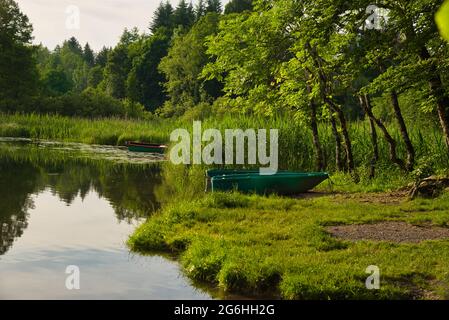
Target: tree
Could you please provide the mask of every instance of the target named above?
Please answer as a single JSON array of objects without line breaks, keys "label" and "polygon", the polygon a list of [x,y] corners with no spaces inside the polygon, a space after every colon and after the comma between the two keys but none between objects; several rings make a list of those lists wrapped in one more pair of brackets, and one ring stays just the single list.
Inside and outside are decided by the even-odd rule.
[{"label": "tree", "polygon": [[[362,1],[356,5],[351,14],[347,14],[345,18],[347,25],[359,26],[357,38],[361,59],[354,63],[359,66],[365,66],[365,71],[372,70],[377,74],[361,89],[362,94],[375,95],[381,94],[388,97],[406,150],[407,158],[404,163],[396,154],[396,148],[394,139],[386,138],[390,145],[390,159],[409,172],[413,169],[415,157],[415,151],[410,138],[399,100],[400,95],[421,88],[428,91],[423,99],[415,104],[426,110],[437,109],[441,126],[449,148],[449,96],[445,91],[443,81],[444,65],[436,62],[447,60],[447,45],[442,42],[438,34],[433,17],[440,5],[439,1],[428,0],[426,1],[399,1],[395,2],[385,1],[378,5],[388,13],[388,18],[382,26],[376,30],[366,30],[365,23],[365,17],[357,13],[356,9],[360,9],[368,5],[369,1]],[[350,53],[347,57],[352,60],[356,55]],[[429,89],[425,89],[427,83]]]},{"label": "tree", "polygon": [[126,97],[126,81],[129,72],[131,68],[131,63],[128,57],[128,49],[124,44],[120,44],[112,50],[109,54],[107,63],[104,70],[104,79],[101,85],[106,90],[104,91],[113,97],[121,99]]},{"label": "tree", "polygon": [[132,60],[129,55],[130,47],[139,42],[140,38],[137,28],[133,28],[130,32],[126,27],[119,42],[115,48],[107,54],[108,58],[104,71],[104,77],[102,82],[100,85],[108,94],[115,98],[120,99],[127,97],[127,79],[132,67]]},{"label": "tree", "polygon": [[110,53],[111,49],[104,47],[98,53],[95,58],[95,64],[102,67],[105,67],[108,59],[108,54]]},{"label": "tree", "polygon": [[172,19],[173,19],[173,23],[174,27],[180,27],[178,26],[189,28],[195,21],[195,13],[193,7],[191,3],[189,5],[187,4],[186,0],[180,0],[180,1],[174,11]]},{"label": "tree", "polygon": [[440,9],[436,15],[436,20],[442,36],[448,41],[449,41],[449,1],[446,0],[444,4],[442,5]]},{"label": "tree", "polygon": [[104,77],[103,78],[104,73],[104,69],[101,65],[97,65],[95,66],[89,70],[88,78],[87,82],[87,86],[93,88],[97,88],[102,81],[103,81]]},{"label": "tree", "polygon": [[21,12],[16,2],[12,0],[0,0],[0,35],[3,41],[7,39],[15,43],[24,44],[28,44],[32,41],[32,36],[33,28],[29,21],[28,17]]},{"label": "tree", "polygon": [[206,11],[207,13],[211,12],[216,13],[222,13],[222,7],[221,0],[207,0],[206,3]]},{"label": "tree", "polygon": [[335,138],[336,152],[335,157],[338,169],[343,169],[340,159],[346,159],[346,168],[350,171],[354,171],[355,167],[351,140],[349,134],[346,115],[335,93],[341,90],[334,79],[338,71],[334,62],[338,56],[340,36],[336,29],[338,24],[334,24],[339,6],[306,1],[285,0],[272,2],[258,1],[254,13],[246,12],[226,18],[220,25],[220,31],[217,36],[208,41],[209,53],[216,57],[215,61],[207,66],[203,72],[207,78],[224,78],[226,96],[232,99],[230,104],[270,116],[282,111],[295,110],[295,117],[303,122],[306,118],[311,124],[318,168],[324,166],[317,128],[317,106],[323,105],[326,114],[330,120]]},{"label": "tree", "polygon": [[64,42],[63,47],[65,47],[70,51],[75,54],[80,55],[78,56],[83,56],[83,50],[80,44],[76,38],[75,37],[71,37],[70,39]]},{"label": "tree", "polygon": [[0,109],[8,107],[8,104],[12,104],[32,95],[36,92],[37,86],[38,76],[35,58],[34,56],[35,48],[30,45],[32,38],[32,27],[26,15],[21,12],[16,2],[11,0],[0,0],[0,103],[6,106],[0,105]]},{"label": "tree", "polygon": [[251,14],[247,12],[237,15],[223,17],[218,34],[213,37],[209,37],[206,42],[207,52],[211,57],[210,63],[204,67],[202,74],[205,79],[210,80],[215,79],[224,83],[224,91],[229,99],[231,104],[242,110],[251,109],[256,113],[269,114],[279,106],[283,104],[279,99],[275,98],[278,87],[274,83],[274,78],[281,62],[287,60],[289,44],[284,43],[285,38],[281,30],[277,30],[273,24],[273,20],[267,15]]},{"label": "tree", "polygon": [[179,35],[175,38],[171,47],[168,53],[162,60],[159,67],[167,80],[164,85],[172,106],[182,110],[182,106],[183,102],[190,101],[195,104],[211,98],[216,99],[221,93],[221,86],[216,80],[210,81],[206,81],[200,78],[203,68],[207,63],[211,61],[206,53],[206,49],[205,42],[206,38],[217,33],[218,29],[219,15],[214,13],[209,13],[198,21],[188,33],[184,35]]},{"label": "tree", "polygon": [[52,69],[46,73],[43,77],[42,81],[44,85],[45,89],[45,93],[51,95],[60,95],[68,93],[71,89],[72,86],[71,81],[67,80],[66,73],[62,70],[58,70]]},{"label": "tree", "polygon": [[138,27],[135,27],[130,30],[129,31],[126,27],[124,30],[124,31],[121,36],[119,41],[120,45],[127,46],[128,46],[139,39],[140,35],[139,34],[139,30],[136,28]]},{"label": "tree", "polygon": [[253,1],[251,0],[232,0],[226,4],[224,13],[227,14],[236,13],[240,13],[246,11],[251,11],[253,8]]},{"label": "tree", "polygon": [[198,0],[198,2],[195,8],[195,13],[196,21],[197,21],[206,14],[206,7],[205,0]]},{"label": "tree", "polygon": [[85,46],[83,52],[84,60],[87,64],[89,67],[93,67],[95,63],[95,58],[93,50],[90,47],[88,43],[87,42]]},{"label": "tree", "polygon": [[71,90],[75,90],[76,92],[80,92],[87,88],[87,82],[89,66],[85,59],[84,51],[76,38],[72,37],[64,42],[61,47],[57,47],[52,54],[52,58],[48,65],[46,70],[40,72],[44,74],[52,69],[58,71],[64,71],[68,80],[71,84]]},{"label": "tree", "polygon": [[164,28],[159,28],[156,33],[149,37],[145,37],[132,45],[129,49],[129,58],[131,61],[131,68],[126,79],[126,94],[131,100],[142,103],[148,110],[153,111],[162,105],[166,98],[166,96],[162,85],[165,81],[165,77],[158,69],[161,60],[167,53],[169,46],[171,37],[171,33]]},{"label": "tree", "polygon": [[153,17],[152,21],[150,25],[150,29],[154,34],[159,28],[163,27],[169,30],[172,30],[173,26],[173,14],[174,10],[172,6],[169,1],[164,2],[162,1],[159,5],[154,14]]}]

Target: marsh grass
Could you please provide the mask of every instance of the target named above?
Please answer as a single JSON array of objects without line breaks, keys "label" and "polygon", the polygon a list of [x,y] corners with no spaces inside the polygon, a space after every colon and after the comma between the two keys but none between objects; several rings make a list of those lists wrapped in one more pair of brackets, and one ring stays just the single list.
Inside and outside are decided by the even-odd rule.
[{"label": "marsh grass", "polygon": [[[170,134],[174,129],[183,128],[192,131],[192,119],[173,119],[131,120],[116,118],[94,119],[64,117],[55,115],[18,114],[8,115],[0,113],[0,137],[20,137],[93,144],[122,145],[128,140],[137,140],[158,143],[170,143]],[[314,155],[310,130],[305,124],[299,124],[287,116],[280,116],[273,118],[266,118],[254,116],[228,115],[216,116],[205,119],[202,124],[203,129],[214,128],[221,130],[224,134],[224,129],[279,129],[279,168],[285,170],[297,170],[310,171],[315,169]],[[417,166],[424,162],[429,164],[435,172],[449,169],[449,155],[439,128],[430,126],[422,127],[416,124],[410,126],[410,135],[416,150]],[[372,148],[369,133],[369,124],[365,121],[350,122],[350,131],[354,152],[356,166],[363,176],[368,170],[372,157]],[[327,169],[330,173],[335,171],[335,144],[329,125],[322,122],[319,127],[320,136],[327,161]],[[390,162],[388,158],[388,147],[379,133],[379,148],[381,157],[376,167],[379,176],[397,169]],[[400,142],[400,134],[395,125],[390,123],[389,129],[393,136]],[[405,150],[403,143],[398,143],[398,151],[400,156],[404,158]]]},{"label": "marsh grass", "polygon": [[77,142],[91,144],[118,145],[123,145],[126,140],[134,140],[151,141],[157,143],[167,142],[167,138],[175,126],[174,123],[155,120],[129,120],[118,118],[90,119],[85,118],[67,117],[56,115],[19,114],[11,115],[0,114],[0,136],[7,137],[22,137],[34,139],[40,139],[61,141],[68,142]]}]

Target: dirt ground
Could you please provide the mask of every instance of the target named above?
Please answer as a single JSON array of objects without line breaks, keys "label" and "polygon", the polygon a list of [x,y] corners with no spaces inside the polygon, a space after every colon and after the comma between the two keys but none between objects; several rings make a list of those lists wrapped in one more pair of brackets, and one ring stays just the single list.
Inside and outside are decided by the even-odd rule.
[{"label": "dirt ground", "polygon": [[449,228],[438,227],[429,225],[423,226],[417,226],[402,222],[380,222],[382,223],[371,224],[334,226],[326,227],[326,231],[336,238],[353,241],[367,240],[378,241],[385,241],[399,243],[417,243],[428,240],[446,239],[449,238]]},{"label": "dirt ground", "polygon": [[311,191],[309,192],[291,196],[292,198],[299,199],[310,199],[323,197],[330,196],[334,197],[334,201],[341,202],[347,200],[354,200],[363,203],[389,204],[393,205],[401,203],[408,200],[408,190],[399,190],[394,192],[382,193],[353,193],[337,192],[315,191]]},{"label": "dirt ground", "polygon": [[367,193],[345,194],[339,194],[339,200],[346,199],[350,199],[355,200],[362,203],[368,203],[389,204],[393,204],[391,205],[399,204],[403,202],[408,200],[408,190],[400,190],[392,192],[384,193]]}]

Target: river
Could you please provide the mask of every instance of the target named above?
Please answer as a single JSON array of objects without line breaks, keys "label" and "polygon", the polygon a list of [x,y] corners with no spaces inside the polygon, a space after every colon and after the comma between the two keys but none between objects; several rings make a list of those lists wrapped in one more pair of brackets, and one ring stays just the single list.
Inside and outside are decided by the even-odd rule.
[{"label": "river", "polygon": [[[212,299],[211,294],[195,287],[183,275],[178,264],[169,258],[158,256],[143,256],[131,253],[126,245],[126,240],[133,230],[158,208],[157,191],[161,183],[157,162],[163,159],[152,155],[132,154],[121,148],[45,142],[35,143],[25,139],[9,139],[1,138],[0,143],[0,299]],[[75,275],[79,288],[71,286]],[[70,266],[75,266],[77,272],[73,273]]]}]

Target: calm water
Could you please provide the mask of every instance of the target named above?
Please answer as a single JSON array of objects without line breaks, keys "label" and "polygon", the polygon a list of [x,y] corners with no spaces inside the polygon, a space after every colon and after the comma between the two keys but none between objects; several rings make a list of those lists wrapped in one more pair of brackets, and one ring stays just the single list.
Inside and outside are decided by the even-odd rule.
[{"label": "calm water", "polygon": [[[129,154],[126,150],[104,147],[73,144],[65,145],[48,143],[34,144],[24,142],[0,140],[0,299],[211,299],[210,295],[192,286],[182,274],[177,263],[161,257],[142,256],[130,253],[124,242],[137,225],[158,208],[157,190],[161,182],[158,171],[152,163],[161,159],[146,156]],[[80,270],[80,290],[68,290],[65,285],[68,276],[65,272],[68,265],[78,266]]]}]

